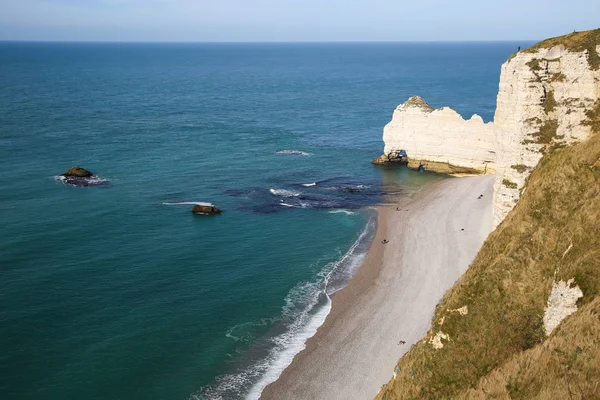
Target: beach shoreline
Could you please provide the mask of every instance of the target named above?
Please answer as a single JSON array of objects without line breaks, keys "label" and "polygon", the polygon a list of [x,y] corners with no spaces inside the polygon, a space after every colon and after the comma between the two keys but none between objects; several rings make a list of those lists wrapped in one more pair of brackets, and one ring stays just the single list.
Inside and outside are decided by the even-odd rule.
[{"label": "beach shoreline", "polygon": [[493,226],[492,215],[493,175],[447,179],[434,183],[409,198],[392,198],[378,208],[376,233],[366,258],[345,287],[332,295],[332,306],[327,318],[276,381],[268,385],[261,394],[261,399],[371,399],[392,376],[394,367],[403,354],[427,332],[436,305],[443,295],[469,266]]}]

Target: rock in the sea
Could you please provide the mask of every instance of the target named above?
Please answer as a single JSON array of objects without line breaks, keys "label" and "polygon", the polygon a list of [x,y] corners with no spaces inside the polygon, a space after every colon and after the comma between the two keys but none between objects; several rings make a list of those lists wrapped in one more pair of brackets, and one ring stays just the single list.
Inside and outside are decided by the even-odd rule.
[{"label": "rock in the sea", "polygon": [[74,166],[63,174],[63,176],[68,177],[77,177],[84,178],[91,177],[93,174],[89,171],[83,168],[78,166]]},{"label": "rock in the sea", "polygon": [[192,213],[194,214],[207,215],[213,215],[222,213],[222,210],[218,209],[218,208],[211,205],[194,205],[192,209]]},{"label": "rock in the sea", "polygon": [[91,172],[83,168],[78,166],[74,166],[63,174],[58,177],[63,183],[73,186],[85,187],[88,186],[103,186],[108,184],[108,180],[99,177],[95,175]]},{"label": "rock in the sea", "polygon": [[379,165],[385,165],[400,164],[404,165],[408,164],[408,159],[405,151],[401,150],[402,151],[392,151],[388,154],[384,154],[371,162],[374,164]]},{"label": "rock in the sea", "polygon": [[385,126],[383,138],[385,143],[384,155],[377,160],[379,164],[386,164],[402,162],[407,164],[410,169],[424,169],[432,172],[449,173],[493,173],[496,158],[494,149],[495,131],[492,123],[484,123],[483,119],[476,115],[467,120],[451,108],[447,107],[435,109],[430,106],[420,97],[414,96],[396,108],[391,121]]}]

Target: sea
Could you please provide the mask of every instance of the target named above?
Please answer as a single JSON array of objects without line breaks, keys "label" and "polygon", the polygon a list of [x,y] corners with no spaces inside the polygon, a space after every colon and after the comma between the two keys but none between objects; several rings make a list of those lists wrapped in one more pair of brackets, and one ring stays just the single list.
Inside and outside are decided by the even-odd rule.
[{"label": "sea", "polygon": [[[523,43],[183,43],[176,44],[0,42],[0,397],[5,400],[124,399],[135,400],[257,399],[265,385],[275,380],[325,318],[331,306],[330,295],[343,287],[359,266],[373,238],[376,222],[374,206],[394,195],[409,196],[441,177],[400,167],[378,167],[369,162],[383,153],[382,130],[397,105],[418,94],[435,107],[450,105],[467,118],[476,112],[489,122],[493,117],[501,64]],[[60,175],[75,164],[91,170],[95,177],[84,187],[67,185]],[[223,210],[219,216],[192,215],[193,204],[208,202]]]}]

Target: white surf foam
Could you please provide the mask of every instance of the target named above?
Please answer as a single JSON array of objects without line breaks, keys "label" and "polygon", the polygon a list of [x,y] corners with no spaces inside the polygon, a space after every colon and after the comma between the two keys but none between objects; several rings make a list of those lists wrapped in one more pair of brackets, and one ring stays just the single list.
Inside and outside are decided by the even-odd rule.
[{"label": "white surf foam", "polygon": [[207,202],[164,202],[161,204],[170,206],[175,205],[190,205],[209,206],[215,206],[211,203]]},{"label": "white surf foam", "polygon": [[[347,265],[348,269],[347,273],[352,274],[365,258],[366,253],[355,254],[356,250],[371,228],[371,223],[369,223],[346,253],[337,261],[328,265],[320,274],[323,278],[319,287],[318,294],[309,289],[307,294],[314,296],[312,306],[303,312],[286,333],[274,338],[274,342],[277,344],[275,356],[269,364],[268,368],[261,378],[250,390],[246,397],[247,400],[258,400],[264,388],[278,379],[283,371],[290,365],[294,357],[306,347],[306,343],[316,332],[325,320],[331,309],[331,295],[343,287],[330,286],[330,280],[341,266]],[[326,295],[326,304],[313,315],[309,314],[318,303],[319,296]],[[292,306],[293,290],[287,297],[285,311]],[[307,284],[308,288],[313,285]]]},{"label": "white surf foam", "polygon": [[311,183],[302,184],[302,186],[307,187],[317,186],[316,185],[318,184],[315,182]]},{"label": "white surf foam", "polygon": [[[248,400],[257,400],[266,386],[278,379],[281,374],[290,364],[295,356],[306,347],[306,341],[312,337],[325,320],[331,309],[331,295],[342,288],[365,258],[366,252],[356,253],[359,246],[372,229],[375,221],[371,220],[347,252],[335,262],[329,262],[320,273],[315,281],[301,283],[291,290],[286,297],[280,321],[290,321],[283,333],[269,339],[273,346],[265,357],[251,367],[245,368],[238,373],[222,376],[216,384],[190,396],[190,400],[222,400],[233,396],[239,397],[246,393],[244,398]],[[228,331],[226,335],[233,340],[244,340],[243,336],[237,333],[235,327]],[[276,322],[270,319],[269,324]]]},{"label": "white surf foam", "polygon": [[274,153],[278,154],[297,155],[305,156],[309,156],[311,154],[306,152],[298,150],[279,150]]},{"label": "white surf foam", "polygon": [[355,212],[354,212],[347,210],[343,209],[340,209],[336,210],[332,210],[328,212],[331,214],[336,214],[343,213],[347,215],[355,215]]},{"label": "white surf foam", "polygon": [[[109,182],[109,180],[93,175],[87,178],[83,178],[81,179],[87,183],[87,186],[90,186],[102,185]],[[68,184],[67,179],[68,178],[62,175],[58,175],[53,177],[54,179],[63,183]],[[86,186],[86,185],[81,184],[83,185],[73,185],[76,186]]]},{"label": "white surf foam", "polygon": [[289,190],[283,189],[269,189],[270,193],[276,196],[285,197],[296,197],[300,196],[301,193]]}]

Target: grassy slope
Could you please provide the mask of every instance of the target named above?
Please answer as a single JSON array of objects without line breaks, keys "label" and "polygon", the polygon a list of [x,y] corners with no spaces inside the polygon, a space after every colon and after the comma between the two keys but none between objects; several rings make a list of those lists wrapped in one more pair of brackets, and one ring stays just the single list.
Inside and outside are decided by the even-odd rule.
[{"label": "grassy slope", "polygon": [[[596,134],[584,143],[555,150],[545,156],[529,178],[521,200],[505,220],[489,237],[469,269],[438,305],[430,333],[400,360],[398,376],[383,387],[378,399],[506,398],[558,398],[585,399],[600,398],[600,340],[599,336],[600,296],[600,101],[595,108],[588,113],[588,123]],[[573,277],[585,295],[578,302],[579,310],[564,321],[548,339],[544,336],[542,318],[554,279],[566,281]],[[440,331],[450,335],[450,341],[444,341],[444,348],[435,351],[427,341]],[[448,311],[468,306],[468,315]]]},{"label": "grassy slope", "polygon": [[[600,164],[600,135],[595,135],[585,143],[556,150],[545,157],[529,178],[527,189],[519,203],[502,224],[490,235],[470,268],[448,293],[437,308],[432,329],[427,338],[441,330],[452,338],[440,351],[424,341],[419,342],[399,363],[401,371],[397,379],[390,382],[379,395],[382,399],[419,398],[436,399],[454,397],[471,388],[476,387],[480,379],[528,349],[537,349],[544,340],[542,317],[551,288],[554,275],[557,270],[557,279],[566,280],[574,277],[584,294],[579,305],[591,303],[600,293]],[[584,346],[571,337],[573,344],[582,346],[586,357],[600,366],[600,346]],[[544,369],[543,380],[562,380],[560,367]],[[446,311],[467,305],[469,313],[464,316]],[[571,317],[584,319],[582,309]],[[549,357],[560,358],[560,353],[551,353]],[[592,367],[581,365],[581,372]],[[572,242],[572,249],[562,258]],[[572,334],[561,330],[563,336]]]},{"label": "grassy slope", "polygon": [[551,399],[596,399],[600,397],[600,363],[598,359],[600,346],[600,297],[596,297],[592,302],[585,305],[576,313],[562,323],[551,337],[541,345],[516,355],[508,362],[481,379],[476,389],[471,389],[461,394],[461,399],[506,399],[523,400],[536,398]]},{"label": "grassy slope", "polygon": [[[559,45],[563,45],[567,49],[573,52],[577,52],[588,51],[588,61],[591,68],[596,70],[600,68],[600,56],[595,48],[600,42],[600,29],[599,29],[580,32],[574,32],[563,36],[547,39],[536,44],[522,51],[531,53],[543,48],[550,48]],[[509,60],[513,58],[517,53],[512,54],[509,59]]]}]

